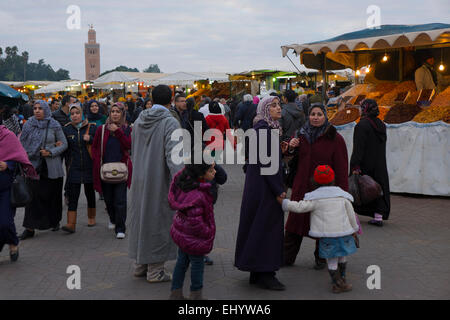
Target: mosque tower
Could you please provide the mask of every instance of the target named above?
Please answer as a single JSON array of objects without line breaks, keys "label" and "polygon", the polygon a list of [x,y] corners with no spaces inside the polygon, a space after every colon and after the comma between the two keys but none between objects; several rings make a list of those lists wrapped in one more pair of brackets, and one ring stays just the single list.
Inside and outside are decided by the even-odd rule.
[{"label": "mosque tower", "polygon": [[100,45],[96,41],[96,32],[93,28],[93,25],[90,25],[90,28],[88,32],[88,43],[85,43],[85,74],[86,80],[92,81],[98,78],[100,73]]}]

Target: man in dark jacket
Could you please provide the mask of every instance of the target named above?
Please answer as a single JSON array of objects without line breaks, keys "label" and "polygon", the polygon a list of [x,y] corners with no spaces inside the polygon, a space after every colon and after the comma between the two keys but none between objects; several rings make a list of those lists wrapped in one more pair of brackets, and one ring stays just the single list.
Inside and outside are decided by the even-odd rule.
[{"label": "man in dark jacket", "polygon": [[194,108],[195,104],[195,99],[191,97],[191,98],[186,99],[186,108],[188,119],[187,126],[183,128],[188,130],[191,136],[191,148],[195,147],[194,146],[194,131],[196,121],[197,123],[201,124],[202,132],[201,131],[202,138],[204,133],[204,132],[209,129],[209,127],[206,122],[204,115],[200,112],[195,110]]},{"label": "man in dark jacket", "polygon": [[256,111],[257,107],[253,103],[253,98],[250,94],[246,94],[243,98],[243,102],[238,105],[235,119],[234,123],[235,127],[243,129],[245,131],[253,127],[253,120],[256,115]]},{"label": "man in dark jacket", "polygon": [[304,125],[305,121],[305,115],[303,111],[295,102],[297,95],[293,90],[286,90],[283,95],[283,102],[285,103],[282,107],[282,117],[280,120],[280,124],[282,128],[282,140],[286,140],[294,136],[294,133]]},{"label": "man in dark jacket", "polygon": [[60,108],[52,113],[52,117],[57,121],[60,123],[61,127],[64,127],[66,124],[70,122],[69,106],[74,103],[76,102],[76,98],[72,96],[68,95],[64,96],[64,97]]}]

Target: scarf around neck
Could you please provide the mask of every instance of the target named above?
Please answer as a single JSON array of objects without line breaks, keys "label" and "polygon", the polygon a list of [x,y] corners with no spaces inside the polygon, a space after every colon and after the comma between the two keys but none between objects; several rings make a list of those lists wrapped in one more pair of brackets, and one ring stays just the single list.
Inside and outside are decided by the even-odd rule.
[{"label": "scarf around neck", "polygon": [[[330,124],[329,123],[326,111],[324,106],[322,105],[314,105],[310,107],[308,115],[308,119],[304,126],[300,129],[299,134],[304,135],[307,140],[310,144],[312,144],[322,135],[323,135],[326,130]],[[309,115],[310,115],[312,110],[318,107],[321,109],[325,116],[325,121],[323,125],[319,127],[312,126],[309,119]]]}]

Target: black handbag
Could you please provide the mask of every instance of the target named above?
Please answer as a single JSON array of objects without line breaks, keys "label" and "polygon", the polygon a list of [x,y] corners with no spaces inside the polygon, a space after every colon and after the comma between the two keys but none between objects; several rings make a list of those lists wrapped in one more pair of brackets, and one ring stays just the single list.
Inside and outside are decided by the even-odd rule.
[{"label": "black handbag", "polygon": [[[31,203],[32,199],[32,192],[27,182],[27,180],[24,174],[22,166],[20,163],[17,163],[16,170],[15,168],[13,181],[11,187],[11,196],[10,198],[11,206],[15,208],[24,207]],[[19,171],[19,173],[16,172]]]}]

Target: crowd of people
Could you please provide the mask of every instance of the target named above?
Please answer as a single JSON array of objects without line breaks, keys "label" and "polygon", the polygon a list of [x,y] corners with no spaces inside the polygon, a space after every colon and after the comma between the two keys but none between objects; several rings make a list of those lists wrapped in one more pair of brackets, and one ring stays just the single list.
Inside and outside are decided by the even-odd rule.
[{"label": "crowd of people", "polygon": [[[274,93],[263,97],[244,95],[242,100],[202,97],[200,104],[165,85],[159,85],[152,90],[151,98],[120,102],[87,100],[83,103],[68,95],[49,104],[41,99],[33,102],[18,112],[27,121],[21,124],[19,116],[8,107],[2,107],[0,133],[0,248],[9,244],[11,261],[18,261],[19,240],[14,223],[15,209],[10,202],[12,180],[21,172],[26,176],[33,196],[25,211],[21,240],[34,237],[37,230],[60,230],[64,201],[67,207],[67,222],[61,229],[68,234],[76,233],[78,205],[82,184],[87,202],[88,227],[96,226],[96,191],[105,203],[109,219],[108,229],[114,230],[117,239],[129,238],[129,257],[135,261],[134,276],[146,278],[149,283],[172,281],[170,299],[184,299],[183,285],[187,268],[191,265],[190,299],[202,299],[204,265],[214,263],[208,256],[213,247],[215,235],[214,205],[219,195],[218,186],[226,183],[227,173],[218,163],[178,164],[170,157],[177,143],[171,139],[172,133],[181,127],[191,133],[191,146],[199,148],[217,158],[217,154],[200,141],[194,141],[194,129],[201,123],[201,135],[209,128],[219,129],[224,135],[229,128],[248,130],[252,128],[257,132],[258,148],[266,143],[271,154],[271,135],[276,134],[279,141],[279,170],[274,175],[261,175],[261,168],[267,166],[257,153],[257,163],[245,163],[245,180],[235,252],[235,267],[250,274],[249,283],[271,290],[284,290],[285,286],[275,275],[281,267],[294,265],[304,237],[312,238],[317,244],[314,254],[316,270],[328,267],[332,283],[332,291],[336,293],[352,290],[345,277],[347,257],[356,251],[357,237],[361,229],[356,213],[374,217],[372,225],[381,226],[390,214],[389,185],[386,166],[386,126],[377,118],[378,108],[374,100],[366,99],[361,105],[362,119],[355,128],[354,145],[349,167],[347,148],[343,138],[328,121],[326,107],[304,95],[300,96],[288,89],[281,95]],[[348,192],[348,174],[368,174],[380,184],[385,196],[358,208],[352,205],[353,198]],[[288,189],[285,175],[286,159],[291,159],[293,183]],[[165,268],[165,262],[177,259],[173,274]],[[289,200],[285,198],[289,188],[293,189]],[[284,212],[289,212],[288,220],[284,223]]]}]

